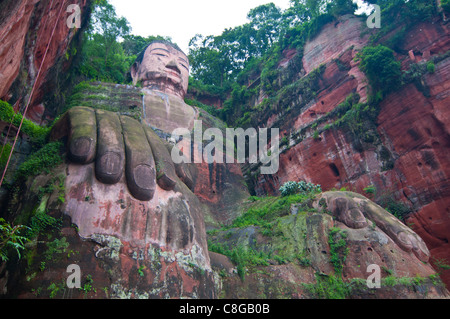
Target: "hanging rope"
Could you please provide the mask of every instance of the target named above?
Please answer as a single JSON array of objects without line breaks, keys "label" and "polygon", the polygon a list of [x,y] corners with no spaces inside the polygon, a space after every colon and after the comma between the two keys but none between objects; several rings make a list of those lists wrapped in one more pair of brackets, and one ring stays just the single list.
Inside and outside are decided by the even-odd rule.
[{"label": "hanging rope", "polygon": [[[43,65],[46,59],[47,54],[57,26],[63,7],[65,1],[62,1],[51,35],[48,43],[42,60],[36,77],[27,103],[19,126],[8,158],[7,162],[3,171],[2,177],[0,181],[0,186],[1,188],[8,167],[19,135],[22,127],[23,122],[29,106],[31,102],[36,85],[41,73]],[[51,1],[50,10],[53,6],[54,0]],[[48,14],[47,19],[45,25],[47,24],[49,18]]]}]

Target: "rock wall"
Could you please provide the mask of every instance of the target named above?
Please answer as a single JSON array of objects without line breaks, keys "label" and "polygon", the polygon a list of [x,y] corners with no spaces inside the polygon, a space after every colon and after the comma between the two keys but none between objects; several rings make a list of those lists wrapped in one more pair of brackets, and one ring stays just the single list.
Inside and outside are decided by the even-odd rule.
[{"label": "rock wall", "polygon": [[[370,262],[385,264],[388,273],[410,278],[418,274],[431,280],[435,274],[431,267],[400,247],[378,228],[351,229],[326,214],[293,211],[278,222],[282,236],[270,243],[257,226],[238,230],[240,239],[264,249],[266,244],[286,251],[296,245],[295,252],[308,247],[313,266],[306,268],[298,262],[268,261],[269,265],[250,275],[243,281],[236,276],[234,265],[223,255],[208,252],[206,228],[230,221],[246,208],[241,203],[248,196],[239,167],[203,164],[198,166],[198,175],[193,192],[180,184],[176,190],[169,192],[158,190],[155,199],[144,204],[127,195],[124,181],[109,188],[95,180],[93,165],[81,167],[66,163],[45,174],[29,179],[16,199],[17,222],[24,222],[44,212],[62,223],[57,227],[48,227],[30,243],[22,263],[0,264],[0,292],[10,297],[29,298],[87,298],[216,298],[221,293],[228,297],[315,297],[298,283],[318,283],[317,273],[326,277],[333,274],[328,236],[333,226],[347,231],[350,250],[343,274],[346,279],[365,278],[364,266]],[[353,57],[368,39],[359,37],[362,25],[360,20],[348,16],[329,25],[314,39],[307,44],[303,53],[304,75],[312,74],[315,68],[324,65],[318,84],[318,94],[301,111],[297,117],[288,119],[275,115],[270,117],[269,123],[274,126],[282,122],[281,131],[288,138],[295,131],[304,130],[302,141],[292,139],[280,158],[280,170],[276,176],[260,176],[255,185],[256,194],[276,193],[282,183],[291,180],[305,180],[321,184],[324,189],[346,186],[359,192],[372,183],[378,191],[389,192],[415,210],[408,220],[427,244],[433,257],[450,259],[448,246],[449,198],[447,181],[449,173],[448,103],[448,58],[439,62],[434,73],[424,76],[425,93],[411,83],[383,100],[375,127],[367,128],[375,138],[365,144],[353,131],[323,128],[327,123],[317,121],[331,112],[352,93],[358,93],[361,101],[365,101],[367,84]],[[58,99],[55,95],[73,58],[66,54],[79,31],[66,28],[66,19],[56,19],[58,9],[69,4],[65,1],[23,1],[1,2],[0,59],[9,62],[0,66],[0,96],[23,109],[49,40],[50,31],[57,21],[57,26],[27,117],[44,124],[57,109],[51,107]],[[419,60],[424,61],[449,50],[448,27],[437,20],[434,24],[423,24],[410,31],[408,40],[403,45],[405,54],[398,57],[404,67]],[[417,284],[412,290],[404,286],[393,291],[381,290],[374,296],[390,298],[426,297],[429,290],[422,294],[423,285]],[[65,281],[69,264],[79,265],[83,270],[83,288],[78,290],[67,289]],[[212,239],[222,244],[234,239],[232,232],[216,233]],[[431,297],[447,297],[448,291],[427,281],[432,290]],[[288,67],[296,52],[290,50],[280,67]],[[353,297],[374,297],[366,289],[355,293]],[[80,8],[88,10],[90,1],[79,0]],[[449,282],[449,272],[442,271],[442,279]],[[225,280],[217,278],[218,273],[225,273]],[[111,188],[120,196],[112,198]],[[316,130],[321,132],[317,137],[312,133]],[[215,126],[214,119],[207,119]]]},{"label": "rock wall", "polygon": [[[117,185],[105,185],[96,180],[93,164],[84,166],[63,164],[52,169],[50,174],[42,174],[23,184],[16,212],[16,220],[24,222],[28,218],[34,220],[45,215],[46,221],[35,238],[29,242],[22,258],[9,263],[2,263],[0,271],[2,297],[13,298],[55,298],[59,299],[90,298],[135,299],[142,298],[215,298],[216,294],[207,246],[201,203],[179,180],[174,191],[168,192],[158,188],[153,199],[147,202],[141,202],[131,197],[126,187],[125,176]],[[67,270],[69,265],[80,266],[81,286],[77,289],[68,287],[66,283],[68,276]],[[41,189],[50,187],[53,191],[43,194]]]},{"label": "rock wall", "polygon": [[[335,119],[321,121],[352,93],[359,94],[361,103],[367,100],[367,81],[354,59],[358,50],[367,45],[368,36],[361,36],[365,26],[364,21],[350,17],[345,17],[324,27],[320,34],[306,44],[303,54],[303,66],[307,75],[321,65],[325,67],[316,97],[293,119],[283,115],[271,120],[270,125],[281,125],[280,130],[283,135],[290,138],[289,144],[280,156],[280,169],[277,175],[260,177],[255,185],[256,194],[275,193],[284,182],[304,180],[322,185],[323,190],[345,187],[361,193],[365,187],[372,185],[376,187],[378,195],[389,194],[409,207],[411,212],[406,220],[425,240],[431,251],[432,259],[450,262],[449,236],[450,210],[449,177],[450,173],[449,140],[449,72],[450,58],[438,60],[434,72],[423,75],[420,85],[410,83],[383,99],[376,122],[366,127],[366,135],[363,139],[351,129],[327,128]],[[407,31],[397,57],[405,70],[413,63],[424,63],[446,53],[450,48],[449,26],[439,19],[428,23],[419,24]],[[450,285],[450,271],[439,268],[441,276],[446,283]],[[303,138],[299,141],[292,137],[298,131],[303,131]]]},{"label": "rock wall", "polygon": [[[0,99],[5,100],[23,112],[28,101],[32,87],[36,80],[36,87],[26,116],[37,123],[45,123],[55,115],[62,100],[61,89],[67,79],[67,72],[73,60],[76,50],[69,50],[78,46],[81,34],[87,23],[89,16],[91,0],[19,0],[21,1],[7,0],[0,3],[0,59],[2,63],[0,67]],[[79,5],[82,15],[82,25],[80,29],[68,27],[66,21],[73,12],[65,12],[70,3]],[[48,52],[42,67],[41,74],[37,80],[37,75],[48,46]],[[54,29],[53,38],[50,38]]]},{"label": "rock wall", "polygon": [[[387,212],[361,195],[349,192],[325,192],[315,199],[318,206],[324,208],[327,214],[320,208],[316,211],[305,211],[306,202],[299,201],[278,217],[277,221],[270,232],[265,226],[246,226],[223,229],[210,236],[211,247],[215,249],[220,248],[232,257],[241,254],[241,259],[234,257],[238,262],[237,267],[221,254],[210,252],[211,266],[223,276],[222,293],[225,298],[283,298],[291,299],[326,298],[449,298],[444,286],[431,283],[436,274],[430,264],[426,262],[427,256],[419,253],[421,260],[411,251],[404,250],[403,246],[384,223],[394,227],[407,228]],[[376,264],[381,268],[382,283],[379,289],[368,289],[366,282],[368,266]],[[265,197],[247,205],[256,211],[275,205],[280,205],[283,199]],[[347,223],[361,212],[369,221],[366,225]],[[353,210],[352,217],[345,222],[337,216],[339,206],[346,208],[340,211],[345,213]],[[375,220],[369,211],[379,213],[383,220]],[[335,285],[329,283],[336,279]],[[423,245],[424,252],[428,253]]]}]

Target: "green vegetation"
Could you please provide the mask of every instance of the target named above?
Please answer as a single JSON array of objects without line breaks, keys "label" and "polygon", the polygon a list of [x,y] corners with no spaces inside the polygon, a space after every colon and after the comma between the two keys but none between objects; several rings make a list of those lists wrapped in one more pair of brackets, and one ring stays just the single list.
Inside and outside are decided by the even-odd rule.
[{"label": "green vegetation", "polygon": [[370,185],[366,187],[362,190],[367,194],[375,195],[374,194],[376,193],[376,189],[374,185]]},{"label": "green vegetation", "polygon": [[307,183],[303,181],[298,182],[288,181],[281,186],[279,190],[281,194],[282,197],[298,194],[318,193],[322,192],[321,186],[309,182]]},{"label": "green vegetation", "polygon": [[63,159],[61,153],[63,146],[63,142],[52,142],[47,144],[40,149],[36,152],[30,155],[25,162],[21,164],[16,172],[16,179],[24,179],[29,177],[38,175],[43,172],[47,172],[48,173],[50,169],[62,163]]},{"label": "green vegetation", "polygon": [[381,206],[397,218],[402,221],[403,221],[407,214],[411,212],[410,208],[401,202],[394,199],[392,195],[388,194],[382,194],[377,201],[377,204]]},{"label": "green vegetation", "polygon": [[269,265],[268,259],[272,257],[271,254],[255,251],[254,249],[246,247],[238,246],[231,249],[222,244],[218,243],[209,243],[209,249],[210,251],[222,254],[228,256],[232,262],[236,265],[238,274],[243,281],[244,281],[247,267],[256,266],[265,266]]},{"label": "green vegetation", "polygon": [[[371,43],[379,43],[384,40],[383,44],[398,52],[401,51],[405,32],[418,23],[429,20],[437,13],[434,1],[426,0],[392,0],[388,1],[384,0],[365,0],[365,2],[381,5],[381,14],[383,18],[383,22],[380,30],[371,37]],[[384,37],[396,28],[400,28],[393,37]]]},{"label": "green vegetation", "polygon": [[119,38],[129,34],[130,30],[128,21],[122,17],[117,17],[114,7],[105,0],[100,0],[95,3],[93,12],[91,16],[91,22],[89,28],[85,34],[84,44],[82,50],[82,62],[79,68],[80,73],[91,79],[115,82],[124,82],[126,73],[133,62],[132,58],[125,55],[122,47],[118,42]]},{"label": "green vegetation", "polygon": [[330,247],[330,252],[331,256],[330,261],[333,265],[335,271],[337,275],[342,275],[343,266],[345,262],[348,253],[348,249],[346,240],[347,236],[346,232],[338,228],[332,227],[329,232],[328,242]]},{"label": "green vegetation", "polygon": [[27,229],[25,226],[21,225],[14,226],[7,222],[2,218],[0,218],[0,257],[2,261],[8,261],[9,250],[14,250],[17,254],[20,259],[21,255],[21,251],[25,249],[25,244],[29,239],[21,234],[23,231]]},{"label": "green vegetation", "polygon": [[428,61],[427,64],[427,71],[430,73],[434,73],[435,71],[435,65],[433,61]]},{"label": "green vegetation", "polygon": [[190,60],[192,68],[193,77],[205,84],[211,84],[222,87],[226,86],[237,79],[246,81],[259,66],[261,73],[261,79],[265,78],[269,85],[274,77],[274,67],[278,61],[275,53],[280,53],[285,47],[302,47],[306,40],[313,37],[323,25],[331,21],[336,17],[345,13],[353,13],[357,7],[349,0],[334,1],[324,0],[307,0],[305,1],[291,1],[291,7],[284,11],[277,7],[272,3],[262,5],[250,10],[247,16],[248,23],[234,28],[226,29],[221,35],[215,36],[196,35],[190,42]]},{"label": "green vegetation", "polygon": [[269,235],[272,234],[278,218],[289,215],[291,206],[292,204],[301,203],[305,204],[305,209],[309,209],[306,205],[313,200],[315,196],[315,193],[311,192],[310,193],[296,194],[283,197],[269,197],[261,199],[255,205],[242,215],[234,220],[232,224],[225,228],[243,228],[249,226],[258,226],[263,228],[265,234]]},{"label": "green vegetation", "polygon": [[35,213],[35,215],[31,218],[27,234],[27,237],[31,239],[35,238],[39,234],[47,230],[52,229],[58,229],[61,225],[61,220],[56,219],[48,214],[44,211],[40,211]]},{"label": "green vegetation", "polygon": [[[52,127],[43,127],[38,125],[27,119],[24,119],[22,124],[21,131],[26,134],[31,138],[31,142],[37,147],[42,146],[46,141],[51,128]],[[9,124],[10,123],[16,127],[19,127],[23,117],[20,113],[15,113],[12,106],[8,103],[0,100],[0,120]]]},{"label": "green vegetation", "polygon": [[84,106],[120,113],[132,117],[140,121],[142,114],[142,94],[138,88],[119,85],[90,81],[82,81],[75,86],[72,91],[72,95],[67,99],[67,103],[64,109],[64,112],[75,106]]},{"label": "green vegetation", "polygon": [[[343,279],[332,275],[316,274],[316,284],[301,284],[314,298],[321,299],[344,299],[360,293],[367,293],[368,288],[364,279],[352,279],[348,281],[341,280]],[[381,279],[381,287],[385,290],[394,289],[395,292],[396,287],[408,288],[412,291],[420,290],[426,293],[428,286],[430,283],[435,286],[445,286],[437,275],[431,275],[427,277],[415,276],[417,277],[397,277],[390,275]]]},{"label": "green vegetation", "polygon": [[143,37],[130,34],[131,28],[126,18],[117,16],[114,7],[106,0],[96,0],[94,6],[89,26],[84,34],[83,45],[81,53],[80,63],[77,66],[77,75],[86,80],[94,80],[106,82],[125,84],[131,83],[130,68],[141,51],[151,42],[155,40],[162,40],[171,42],[170,37],[156,36]]},{"label": "green vegetation", "polygon": [[56,259],[61,255],[65,253],[66,253],[68,246],[69,248],[69,244],[64,236],[60,239],[57,238],[52,241],[46,242],[47,249],[44,254],[44,257],[46,261],[51,261]]},{"label": "green vegetation", "polygon": [[[303,267],[311,266],[311,262],[305,253],[295,249],[291,250],[281,249],[278,251],[274,246],[270,248],[254,248],[252,244],[247,245],[243,243],[232,244],[234,236],[240,229],[247,233],[246,229],[256,227],[258,233],[274,241],[280,240],[285,243],[282,224],[285,218],[290,218],[291,205],[295,204],[299,205],[299,210],[306,212],[314,210],[309,206],[316,195],[312,192],[308,193],[298,194],[282,197],[269,197],[259,198],[254,196],[250,198],[252,205],[244,214],[234,220],[230,225],[208,232],[209,238],[208,242],[209,250],[215,252],[226,255],[236,264],[240,277],[244,279],[247,268],[258,266],[265,266],[269,265],[269,261],[281,264],[294,262]],[[225,241],[219,240],[216,236],[221,233]]]},{"label": "green vegetation", "polygon": [[441,6],[446,13],[450,13],[450,0],[441,0]]},{"label": "green vegetation", "polygon": [[442,258],[434,258],[433,260],[433,264],[437,267],[443,270],[450,270],[450,265],[446,259]]},{"label": "green vegetation", "polygon": [[384,95],[393,91],[399,87],[401,83],[401,64],[395,58],[393,50],[392,50],[387,47],[382,45],[376,46],[367,46],[356,56],[360,61],[360,69],[366,74],[374,94],[380,92]]},{"label": "green vegetation", "polygon": [[[56,297],[57,297],[58,293],[63,292],[64,292],[67,287],[65,280],[62,280],[58,283],[56,283],[52,282],[47,288],[48,291],[50,291],[49,294],[49,298],[52,299]],[[41,288],[39,293],[43,292]]]},{"label": "green vegetation", "polygon": [[[313,38],[320,30],[322,26],[332,21],[341,14],[354,12],[356,8],[352,1],[308,0],[304,1],[291,1],[291,7],[283,11],[271,3],[252,9],[248,15],[249,22],[241,26],[226,30],[219,36],[208,36],[196,35],[190,42],[190,62],[192,69],[192,83],[198,83],[193,91],[198,94],[200,87],[206,95],[212,94],[217,96],[218,91],[230,93],[225,100],[223,109],[219,110],[219,117],[230,126],[249,127],[256,120],[264,121],[261,116],[267,118],[274,113],[281,111],[275,107],[290,105],[276,98],[288,99],[292,100],[300,92],[293,92],[295,88],[303,91],[304,101],[309,101],[310,93],[314,93],[314,84],[305,82],[290,86],[291,92],[284,91],[286,84],[295,82],[302,67],[302,53],[303,47],[307,40]],[[286,82],[280,83],[280,71],[278,67],[283,51],[288,48],[295,49],[299,53],[291,63]],[[257,111],[247,107],[252,98],[256,96],[261,88],[269,98],[263,105],[259,105]]]},{"label": "green vegetation", "polygon": [[114,7],[106,0],[97,0],[95,3],[89,26],[87,30],[84,34],[83,45],[81,52],[80,64],[76,67],[78,75],[87,80],[95,80],[116,83],[131,83],[131,78],[129,72],[131,66],[134,62],[138,54],[153,40],[170,40],[170,38],[155,36],[143,37],[130,34],[131,28],[128,21],[123,17],[117,16]]},{"label": "green vegetation", "polygon": [[11,152],[12,146],[8,143],[1,147],[0,152],[0,171],[3,172],[5,166],[6,166],[8,159],[9,155]]},{"label": "green vegetation", "polygon": [[364,287],[365,285],[364,280],[354,279],[349,282],[345,282],[339,277],[332,275],[324,275],[316,273],[316,284],[302,284],[305,289],[317,299],[344,299],[348,297],[352,294],[353,289],[357,287]]},{"label": "green vegetation", "polygon": [[96,288],[93,287],[93,280],[92,275],[88,274],[86,277],[82,287],[80,288],[83,292],[85,296],[86,297],[89,292],[93,291],[94,293],[96,292]]},{"label": "green vegetation", "polygon": [[220,113],[215,107],[207,105],[195,100],[191,99],[185,99],[185,103],[192,106],[195,106],[202,109],[208,113],[214,116],[218,117],[220,114]]},{"label": "green vegetation", "polygon": [[[274,114],[286,113],[300,108],[314,98],[317,90],[314,79],[320,79],[320,71],[314,76],[308,74],[309,82],[298,76],[302,69],[302,54],[305,43],[319,32],[323,26],[344,13],[353,13],[356,5],[351,1],[301,0],[291,2],[291,7],[283,11],[271,4],[264,5],[254,9],[248,15],[249,22],[242,26],[226,30],[219,36],[208,36],[196,35],[190,42],[190,58],[192,69],[192,83],[196,83],[194,96],[202,94],[217,96],[217,92],[229,92],[228,96],[222,99],[224,107],[218,110],[211,107],[204,107],[204,109],[219,117],[230,126],[248,127],[265,121]],[[402,73],[399,62],[395,59],[394,51],[402,52],[401,43],[407,30],[418,22],[426,20],[437,14],[435,6],[427,0],[416,0],[412,1],[396,0],[387,2],[382,0],[370,0],[365,2],[378,4],[382,7],[383,27],[371,36],[370,45],[363,49],[359,55],[361,69],[365,72],[369,80],[372,91],[367,104],[353,103],[352,109],[339,124],[351,121],[353,132],[363,139],[374,139],[372,129],[370,134],[365,134],[368,119],[373,121],[378,113],[378,104],[384,96],[404,84],[407,79]],[[290,67],[282,71],[278,67],[282,54],[285,49],[297,49],[297,55],[290,62]],[[254,100],[262,90],[267,97],[258,105],[253,107]],[[393,36],[385,36],[394,29],[402,26]],[[428,72],[434,72],[433,64],[429,63]],[[318,139],[321,131],[317,130],[313,136]],[[341,69],[346,67],[338,60],[336,62]],[[308,85],[303,87],[301,81]],[[333,126],[329,125],[325,129],[329,129]]]}]

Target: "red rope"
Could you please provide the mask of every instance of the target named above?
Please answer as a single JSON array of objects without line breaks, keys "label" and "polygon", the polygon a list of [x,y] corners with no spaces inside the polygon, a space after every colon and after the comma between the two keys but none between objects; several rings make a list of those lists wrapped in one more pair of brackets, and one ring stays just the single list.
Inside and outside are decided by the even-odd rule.
[{"label": "red rope", "polygon": [[[64,3],[62,0],[59,12],[48,43],[42,60],[39,69],[29,97],[29,99],[24,112],[17,132],[9,155],[8,160],[4,169],[2,177],[0,181],[0,187],[1,187],[8,167],[19,135],[26,114],[29,106],[38,80],[50,46],[52,40],[58,23],[58,17],[60,17]],[[54,0],[51,1],[50,10],[53,6]],[[47,15],[47,22],[49,18]]]}]

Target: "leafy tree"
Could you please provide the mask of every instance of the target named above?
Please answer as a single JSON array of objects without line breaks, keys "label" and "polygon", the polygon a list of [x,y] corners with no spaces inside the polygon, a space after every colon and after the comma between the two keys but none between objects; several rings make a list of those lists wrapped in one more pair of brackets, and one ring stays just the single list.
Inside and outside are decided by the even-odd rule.
[{"label": "leafy tree", "polygon": [[190,59],[190,65],[192,69],[192,76],[205,84],[223,86],[229,74],[232,70],[231,60],[228,56],[229,52],[219,49],[224,47],[220,42],[220,37],[196,35],[195,37],[191,39],[189,44],[190,50],[189,61]]},{"label": "leafy tree", "polygon": [[415,23],[414,22],[426,20],[433,16],[436,12],[435,1],[425,0],[365,0],[363,1],[369,4],[376,4],[380,6],[384,20],[389,24],[395,24],[401,22]]},{"label": "leafy tree", "polygon": [[282,11],[272,3],[271,3],[251,9],[247,16],[249,22],[241,26],[227,29],[219,36],[204,36],[198,34],[192,38],[189,44],[190,63],[192,68],[192,76],[197,80],[209,85],[229,85],[230,81],[235,80],[240,71],[244,68],[247,62],[251,59],[263,56],[274,43],[278,42],[282,31]]},{"label": "leafy tree", "polygon": [[91,23],[89,28],[85,34],[84,44],[82,52],[82,62],[80,68],[80,73],[91,79],[116,82],[120,83],[125,82],[127,72],[131,64],[133,59],[126,55],[122,47],[118,41],[129,34],[130,30],[129,23],[125,18],[117,16],[114,7],[105,0],[101,0],[96,2],[93,13],[91,17]]},{"label": "leafy tree", "polygon": [[328,7],[327,11],[334,16],[337,17],[341,16],[345,14],[353,14],[357,9],[357,4],[355,3],[351,0],[336,0],[334,1],[328,5]]},{"label": "leafy tree", "polygon": [[445,12],[450,13],[450,0],[441,0],[441,6],[444,10]]},{"label": "leafy tree", "polygon": [[346,2],[343,1],[319,0],[291,0],[292,10],[300,14],[298,18],[303,22],[316,18],[323,14],[328,13],[330,6],[333,2]]},{"label": "leafy tree", "polygon": [[282,14],[281,10],[272,3],[259,6],[249,11],[247,18],[250,20],[249,25],[254,32],[254,44],[258,49],[259,56],[266,51],[278,38],[280,31],[281,22]]},{"label": "leafy tree", "polygon": [[20,251],[25,249],[25,244],[28,239],[20,234],[22,230],[26,229],[24,225],[13,226],[7,222],[2,218],[0,218],[0,261],[8,261],[8,256],[9,250],[14,249],[20,259],[21,256]]},{"label": "leafy tree", "polygon": [[160,40],[172,42],[171,37],[155,36],[141,37],[143,36],[127,34],[123,37],[123,41],[121,43],[124,53],[128,56],[136,56],[151,42],[156,40]]},{"label": "leafy tree", "polygon": [[357,56],[360,61],[360,68],[366,75],[374,93],[381,92],[382,94],[386,94],[398,88],[401,83],[401,64],[395,58],[393,51],[387,47],[382,45],[365,47]]}]

